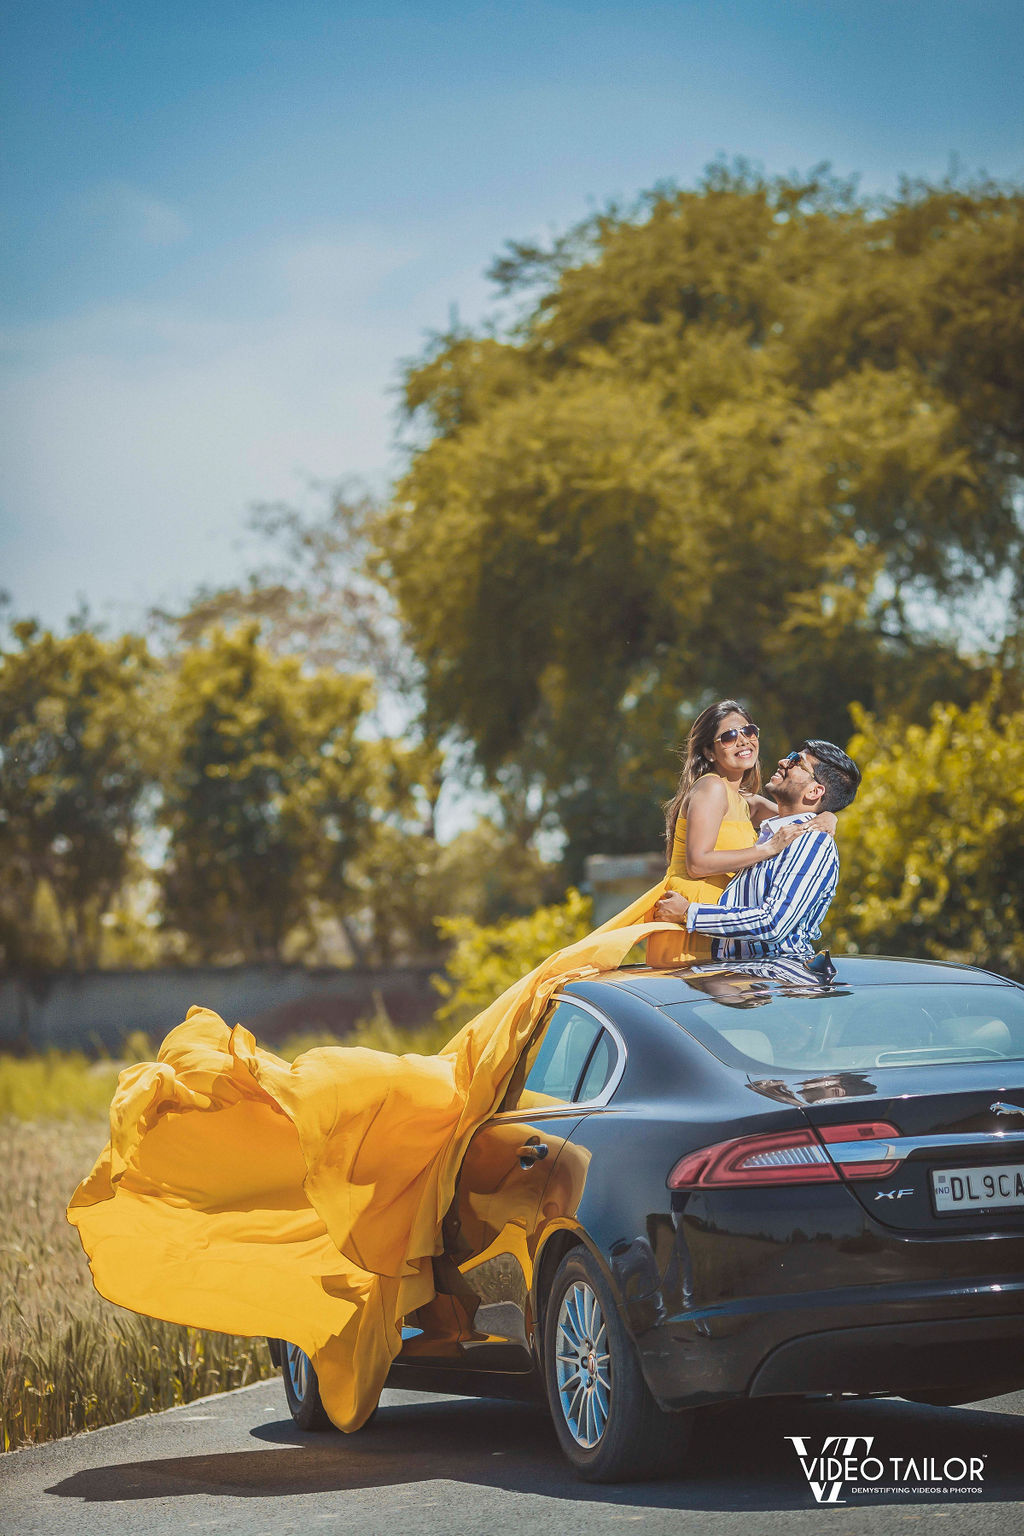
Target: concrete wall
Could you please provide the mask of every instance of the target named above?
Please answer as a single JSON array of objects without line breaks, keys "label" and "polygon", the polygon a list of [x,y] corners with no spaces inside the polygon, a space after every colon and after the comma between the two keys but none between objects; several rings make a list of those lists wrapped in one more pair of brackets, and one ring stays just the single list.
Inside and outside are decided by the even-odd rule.
[{"label": "concrete wall", "polygon": [[[412,1027],[429,1022],[440,999],[429,979],[441,967],[425,965],[376,970],[246,965],[235,967],[170,968],[141,971],[98,971],[0,979],[0,1050],[84,1047],[116,1052],[128,1034],[139,1030],[158,1040],[180,1022],[193,1004],[211,1007],[230,1024],[242,1022],[267,1044],[299,1031],[326,1030],[341,1035],[377,1010],[378,998],[395,1025]],[[597,856],[586,859],[585,888],[593,895],[595,926],[600,924],[661,878],[665,861],[660,853],[629,856]]]},{"label": "concrete wall", "polygon": [[269,1044],[299,1030],[329,1030],[340,1035],[374,1012],[379,997],[393,1023],[409,1028],[429,1021],[440,999],[428,981],[438,966],[401,967],[383,970],[247,966],[52,974],[41,978],[10,977],[0,980],[0,1050],[84,1047],[116,1052],[129,1032],[141,1030],[158,1040],[181,1021],[192,1004],[206,1005],[222,1015],[229,1024],[244,1023]]}]

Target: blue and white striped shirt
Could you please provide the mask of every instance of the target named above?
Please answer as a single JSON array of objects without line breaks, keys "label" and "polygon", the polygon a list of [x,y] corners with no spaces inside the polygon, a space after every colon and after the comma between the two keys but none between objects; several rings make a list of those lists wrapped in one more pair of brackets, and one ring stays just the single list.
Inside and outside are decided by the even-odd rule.
[{"label": "blue and white striped shirt", "polygon": [[[781,854],[739,872],[725,889],[719,904],[691,903],[687,915],[687,929],[712,935],[712,957],[736,959],[804,954],[812,950],[838,883],[839,859],[834,837],[816,830],[799,836]],[[780,826],[811,819],[804,814],[770,818],[762,824],[758,841],[766,840]]]}]

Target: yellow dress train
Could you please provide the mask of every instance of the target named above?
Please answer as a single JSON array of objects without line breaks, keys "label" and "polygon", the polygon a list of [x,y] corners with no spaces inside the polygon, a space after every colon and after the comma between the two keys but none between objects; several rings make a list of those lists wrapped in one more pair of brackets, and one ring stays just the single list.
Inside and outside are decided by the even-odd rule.
[{"label": "yellow dress train", "polygon": [[[687,875],[686,852],[686,818],[680,815],[676,824],[666,888],[679,892],[691,901],[717,904],[732,875],[727,873],[696,880]],[[647,944],[647,964],[668,967],[711,959],[711,942],[710,937],[675,926],[652,935]],[[753,846],[757,836],[752,824],[747,803],[734,787],[723,780],[727,792],[728,807],[715,842],[715,851],[741,850]]]},{"label": "yellow dress train", "polygon": [[400,1320],[434,1296],[432,1258],[441,1253],[441,1225],[469,1139],[500,1103],[506,1083],[552,992],[567,981],[617,967],[637,940],[675,927],[643,921],[667,883],[662,882],[586,938],[552,956],[462,1029],[437,1056],[394,1055],[358,1048],[314,1048],[290,1064],[257,1046],[250,1032],[198,1007],[164,1040],[158,1059],[123,1071],[111,1108],[110,1142],[71,1199],[67,1217],[78,1228],[98,1290],[112,1302],[163,1319],[242,1335],[279,1337],[294,1342],[313,1358],[325,1407],[338,1428],[354,1430],[370,1415],[401,1342]]}]

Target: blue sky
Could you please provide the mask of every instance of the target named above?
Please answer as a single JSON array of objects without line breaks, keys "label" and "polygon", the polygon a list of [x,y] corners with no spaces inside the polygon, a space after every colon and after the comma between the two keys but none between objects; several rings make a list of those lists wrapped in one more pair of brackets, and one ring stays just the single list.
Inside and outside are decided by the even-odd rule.
[{"label": "blue sky", "polygon": [[394,444],[395,388],[401,365],[452,312],[475,322],[493,306],[483,271],[507,238],[545,234],[665,178],[689,183],[716,154],[749,156],[770,171],[803,170],[824,159],[871,191],[892,187],[900,173],[941,177],[955,153],[966,168],[1024,180],[1024,9],[1018,0],[693,0],[657,5],[537,0],[511,5],[299,0],[175,0],[175,4],[42,1],[8,16],[2,39],[5,239],[0,257],[0,579],[18,611],[60,623],[82,595],[112,625],[137,621],[148,603],[181,601],[194,586],[239,575],[245,508],[258,499],[308,499],[307,482],[358,474],[381,486],[402,462]]}]

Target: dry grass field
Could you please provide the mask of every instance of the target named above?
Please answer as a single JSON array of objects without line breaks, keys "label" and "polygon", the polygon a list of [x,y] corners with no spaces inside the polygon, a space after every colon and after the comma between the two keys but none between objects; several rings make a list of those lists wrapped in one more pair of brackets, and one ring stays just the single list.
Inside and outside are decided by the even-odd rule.
[{"label": "dry grass field", "polygon": [[140,1317],[104,1302],[94,1290],[76,1231],[64,1219],[64,1204],[78,1180],[87,1172],[105,1139],[105,1121],[95,1116],[26,1121],[8,1116],[0,1119],[0,1164],[5,1172],[0,1187],[0,1442],[4,1450],[88,1429],[251,1382],[273,1371],[265,1342],[207,1333]]}]

